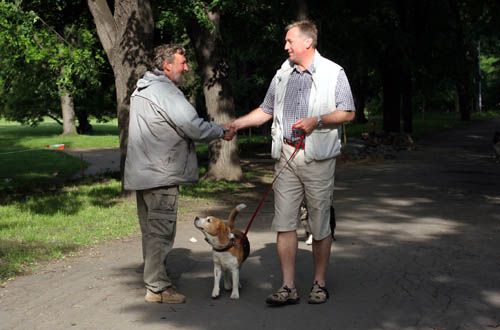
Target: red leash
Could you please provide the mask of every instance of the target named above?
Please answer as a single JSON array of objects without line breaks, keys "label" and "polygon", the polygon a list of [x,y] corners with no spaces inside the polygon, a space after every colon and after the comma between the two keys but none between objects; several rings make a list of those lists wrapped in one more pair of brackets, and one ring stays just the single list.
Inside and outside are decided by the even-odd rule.
[{"label": "red leash", "polygon": [[245,238],[252,224],[261,208],[269,193],[272,189],[275,182],[284,169],[285,169],[293,159],[299,149],[304,148],[304,141],[305,137],[304,135],[300,135],[298,140],[295,145],[295,149],[290,157],[285,164],[274,178],[269,188],[264,194],[252,216],[248,223],[243,236]]}]

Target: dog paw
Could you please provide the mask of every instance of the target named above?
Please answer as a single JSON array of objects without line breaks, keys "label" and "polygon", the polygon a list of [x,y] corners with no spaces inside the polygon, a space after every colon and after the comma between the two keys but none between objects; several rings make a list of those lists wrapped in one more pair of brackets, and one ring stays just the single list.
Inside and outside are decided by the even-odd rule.
[{"label": "dog paw", "polygon": [[212,299],[216,299],[219,298],[220,294],[220,290],[218,289],[214,289],[212,292]]},{"label": "dog paw", "polygon": [[230,298],[235,300],[239,299],[239,293],[237,292],[233,292],[230,297]]}]

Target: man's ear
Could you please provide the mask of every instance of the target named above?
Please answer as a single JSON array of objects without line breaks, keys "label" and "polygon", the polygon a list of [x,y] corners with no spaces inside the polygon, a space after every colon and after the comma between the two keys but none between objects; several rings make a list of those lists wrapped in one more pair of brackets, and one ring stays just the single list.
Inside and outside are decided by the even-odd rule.
[{"label": "man's ear", "polygon": [[306,38],[305,41],[305,45],[307,49],[311,48],[312,46],[312,42],[313,42],[312,38]]},{"label": "man's ear", "polygon": [[171,69],[171,64],[167,61],[165,60],[163,63],[163,71],[170,71]]}]

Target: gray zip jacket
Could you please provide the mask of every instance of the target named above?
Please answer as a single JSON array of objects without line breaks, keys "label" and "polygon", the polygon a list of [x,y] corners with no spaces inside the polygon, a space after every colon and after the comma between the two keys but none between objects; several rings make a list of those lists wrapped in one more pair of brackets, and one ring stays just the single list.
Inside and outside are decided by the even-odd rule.
[{"label": "gray zip jacket", "polygon": [[199,178],[198,173],[198,163],[193,140],[200,141],[208,141],[222,137],[224,133],[222,127],[214,123],[208,122],[198,116],[197,112],[187,100],[181,90],[160,71],[156,70],[152,72],[147,72],[137,83],[137,87],[131,96],[129,129],[127,155],[125,163],[124,188],[128,190],[139,190],[197,182]]}]

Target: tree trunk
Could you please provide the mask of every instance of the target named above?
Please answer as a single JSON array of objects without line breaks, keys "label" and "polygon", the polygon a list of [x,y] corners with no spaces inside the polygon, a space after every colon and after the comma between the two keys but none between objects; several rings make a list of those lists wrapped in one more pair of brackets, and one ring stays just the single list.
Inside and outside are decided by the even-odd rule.
[{"label": "tree trunk", "polygon": [[403,123],[403,132],[409,134],[413,132],[412,122],[413,117],[412,94],[412,81],[410,72],[405,72],[407,73],[402,73],[402,80],[400,85],[401,91],[401,108]]},{"label": "tree trunk", "polygon": [[366,104],[366,97],[360,93],[355,96],[355,109],[356,107],[355,116],[355,122],[358,123],[363,124],[368,122],[364,111]]},{"label": "tree trunk", "polygon": [[[203,83],[203,88],[208,116],[217,123],[221,124],[229,122],[235,118],[234,101],[228,78],[228,67],[222,54],[223,46],[219,28],[219,23],[220,15],[216,8],[206,12],[207,16],[213,24],[213,31],[201,26],[196,20],[189,20],[186,25],[189,36],[194,47],[197,60]],[[237,138],[230,141],[219,140],[213,141],[209,144],[209,167],[204,179],[236,181],[241,180],[243,176],[239,158],[237,151]]]},{"label": "tree trunk", "polygon": [[295,3],[296,6],[297,20],[305,20],[309,18],[309,12],[308,5],[306,0],[296,0]]},{"label": "tree trunk", "polygon": [[467,19],[462,17],[459,6],[456,1],[449,0],[448,2],[456,24],[456,38],[457,57],[455,60],[457,65],[455,69],[456,75],[456,82],[460,115],[460,119],[463,121],[469,121],[471,118],[471,113],[473,108],[474,96],[474,80],[473,76],[474,68],[474,61],[472,57],[474,56],[475,48],[470,38],[466,36],[466,30],[470,24]]},{"label": "tree trunk", "polygon": [[68,92],[64,91],[60,95],[62,113],[63,123],[63,135],[72,135],[77,133],[75,123],[75,118],[74,103],[73,98]]},{"label": "tree trunk", "polygon": [[479,112],[482,112],[482,84],[481,69],[480,65],[481,59],[480,60],[481,53],[480,42],[478,39],[477,43],[477,47],[474,59],[475,59],[475,66],[476,70],[475,71],[476,83],[475,90],[477,95],[476,96],[477,109],[475,109]]},{"label": "tree trunk", "polygon": [[383,131],[390,133],[400,133],[400,116],[401,96],[398,76],[398,72],[392,67],[393,63],[389,62],[383,63],[382,72],[383,98]]},{"label": "tree trunk", "polygon": [[78,124],[77,129],[78,134],[84,134],[92,132],[93,128],[89,121],[88,116],[88,114],[86,110],[80,109],[77,113],[76,115],[78,120]]},{"label": "tree trunk", "polygon": [[459,33],[459,41],[460,45],[459,50],[459,57],[458,62],[459,64],[457,72],[457,88],[459,105],[460,117],[461,121],[470,121],[472,112],[474,108],[474,95],[475,97],[474,88],[474,62],[472,56],[471,58],[472,52],[470,46],[464,38],[462,33]]},{"label": "tree trunk", "polygon": [[355,102],[355,123],[365,123],[368,121],[365,114],[364,110],[366,105],[367,96],[366,95],[366,83],[361,79],[356,77],[352,81],[354,104]]},{"label": "tree trunk", "polygon": [[458,105],[460,113],[460,120],[465,121],[470,121],[471,117],[472,103],[472,94],[469,87],[467,86],[469,82],[466,78],[462,78],[461,80],[457,82]]},{"label": "tree trunk", "polygon": [[116,91],[118,124],[120,135],[120,164],[121,174],[123,179],[127,145],[129,116],[130,96],[134,89],[137,81],[144,73],[150,65],[150,55],[152,44],[154,23],[151,6],[149,0],[130,0],[114,1],[114,10],[112,14],[106,0],[87,0],[88,6],[93,16],[97,30],[98,35],[114,72]]}]

